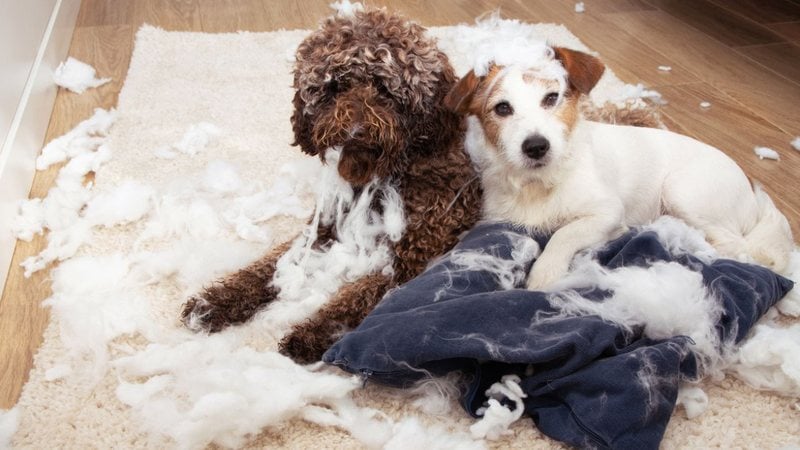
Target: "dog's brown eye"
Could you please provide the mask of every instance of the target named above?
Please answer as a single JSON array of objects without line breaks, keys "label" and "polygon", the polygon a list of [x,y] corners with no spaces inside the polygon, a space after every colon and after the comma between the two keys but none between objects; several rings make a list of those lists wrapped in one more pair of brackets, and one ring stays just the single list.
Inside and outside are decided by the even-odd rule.
[{"label": "dog's brown eye", "polygon": [[504,101],[495,105],[494,110],[496,114],[502,117],[505,117],[513,114],[513,109],[509,103]]},{"label": "dog's brown eye", "polygon": [[326,86],[326,91],[331,95],[335,95],[339,93],[340,89],[339,83],[335,80],[331,80]]},{"label": "dog's brown eye", "polygon": [[555,92],[552,92],[545,95],[542,100],[542,107],[547,108],[549,108],[555,106],[558,101],[559,97],[559,94]]}]

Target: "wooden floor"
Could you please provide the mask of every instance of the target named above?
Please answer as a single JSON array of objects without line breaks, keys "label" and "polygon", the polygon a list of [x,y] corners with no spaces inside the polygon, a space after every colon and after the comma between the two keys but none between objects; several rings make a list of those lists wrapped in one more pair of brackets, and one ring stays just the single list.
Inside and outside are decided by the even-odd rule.
[{"label": "wooden floor", "polygon": [[[582,15],[574,12],[574,1],[538,0],[436,0],[379,0],[368,4],[386,5],[423,24],[433,26],[471,22],[476,16],[499,7],[504,16],[531,22],[563,23],[600,56],[623,80],[655,87],[669,103],[662,109],[670,127],[726,150],[752,177],[762,182],[791,222],[796,237],[800,235],[800,186],[795,179],[800,170],[800,153],[788,145],[800,130],[800,0],[585,0],[586,10]],[[315,27],[319,20],[330,13],[327,0],[84,0],[72,41],[70,55],[94,65],[101,76],[114,78],[112,83],[80,95],[59,91],[48,129],[47,140],[59,136],[90,115],[94,107],[114,107],[126,74],[136,31],[144,22],[167,29],[213,32],[254,31]],[[0,409],[15,405],[48,320],[47,311],[38,305],[51,293],[46,270],[24,280],[18,263],[43,249],[43,238],[29,243],[19,242],[0,306]],[[43,197],[53,181],[57,168],[38,173],[30,196]],[[768,146],[780,152],[782,161],[759,161],[752,152],[755,145]],[[673,71],[667,73],[656,70],[659,65],[670,65]],[[700,101],[710,101],[710,109],[699,108]]]}]

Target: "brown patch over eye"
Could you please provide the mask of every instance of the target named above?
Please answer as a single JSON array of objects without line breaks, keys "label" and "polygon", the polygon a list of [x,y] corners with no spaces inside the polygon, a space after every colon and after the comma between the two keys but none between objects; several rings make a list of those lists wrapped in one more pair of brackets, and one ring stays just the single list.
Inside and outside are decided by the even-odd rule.
[{"label": "brown patch over eye", "polygon": [[579,116],[578,105],[578,96],[567,95],[565,98],[561,106],[555,111],[555,115],[566,125],[567,129],[571,132],[577,121]]},{"label": "brown patch over eye", "polygon": [[509,116],[513,114],[513,109],[509,103],[505,101],[502,101],[494,106],[494,111],[497,115],[501,117],[505,117]]},{"label": "brown patch over eye", "polygon": [[559,94],[555,92],[547,93],[543,98],[540,105],[544,108],[550,108],[554,107],[557,103],[559,99]]}]

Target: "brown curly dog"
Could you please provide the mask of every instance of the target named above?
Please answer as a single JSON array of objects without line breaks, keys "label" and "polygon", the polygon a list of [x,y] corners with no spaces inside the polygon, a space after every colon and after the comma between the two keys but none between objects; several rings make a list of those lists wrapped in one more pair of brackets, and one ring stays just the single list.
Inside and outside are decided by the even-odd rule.
[{"label": "brown curly dog", "polygon": [[[373,214],[379,218],[390,207],[386,192],[394,192],[404,223],[399,233],[370,237],[388,248],[389,266],[376,265],[355,279],[342,283],[318,311],[292,329],[280,342],[280,351],[301,363],[316,362],[342,332],[357,326],[390,288],[405,282],[422,272],[430,260],[454,247],[460,234],[472,227],[480,217],[481,185],[463,145],[465,125],[459,116],[443,107],[443,100],[457,81],[447,56],[440,51],[422,27],[384,11],[372,9],[347,17],[330,17],[298,46],[294,71],[294,112],[291,119],[296,144],[307,154],[320,157],[325,164],[335,165],[339,180],[348,185],[344,204],[330,206],[335,212],[318,212],[304,234],[278,247],[257,262],[217,282],[187,301],[182,310],[183,322],[193,330],[214,332],[249,319],[269,303],[285,295],[278,282],[282,264],[302,264],[302,250],[325,254],[344,241],[372,229]],[[652,126],[654,121],[637,113],[610,111],[599,113],[602,120]],[[360,228],[349,225],[348,215],[356,214],[360,198],[364,198],[370,211],[366,225]],[[339,264],[335,259],[326,264]]]},{"label": "brown curly dog", "polygon": [[[480,184],[463,146],[464,129],[460,117],[442,106],[442,101],[457,80],[447,57],[425,33],[424,28],[381,10],[369,10],[350,17],[331,17],[302,42],[297,50],[294,77],[295,94],[292,121],[296,144],[304,152],[330,163],[326,153],[338,148],[338,175],[352,186],[355,198],[367,191],[364,187],[375,180],[392,186],[402,200],[405,228],[399,239],[387,239],[392,256],[391,270],[368,274],[343,285],[315,315],[295,326],[280,344],[280,351],[299,362],[316,362],[342,331],[357,326],[391,287],[407,281],[421,272],[432,258],[445,252],[455,245],[460,234],[475,224],[480,214]],[[280,296],[279,289],[272,282],[279,260],[293,245],[289,242],[273,250],[262,259],[216,283],[190,299],[183,307],[182,318],[190,328],[214,332],[249,319],[260,309]],[[339,236],[342,219],[332,223],[318,222],[313,247],[325,251]],[[370,206],[379,212],[385,206],[375,199]]]}]

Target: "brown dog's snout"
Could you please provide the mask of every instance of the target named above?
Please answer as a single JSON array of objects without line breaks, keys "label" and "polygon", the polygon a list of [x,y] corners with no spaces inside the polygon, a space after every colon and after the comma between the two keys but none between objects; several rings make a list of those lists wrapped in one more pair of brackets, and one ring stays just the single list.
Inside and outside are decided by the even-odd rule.
[{"label": "brown dog's snout", "polygon": [[529,158],[537,160],[543,158],[547,153],[550,147],[549,141],[544,137],[538,134],[527,137],[522,144],[522,152]]},{"label": "brown dog's snout", "polygon": [[330,108],[318,116],[313,132],[315,142],[318,147],[323,148],[346,145],[350,141],[361,147],[377,147],[382,148],[398,140],[397,119],[391,108],[378,94],[377,90],[370,86],[364,86],[339,93]]}]

